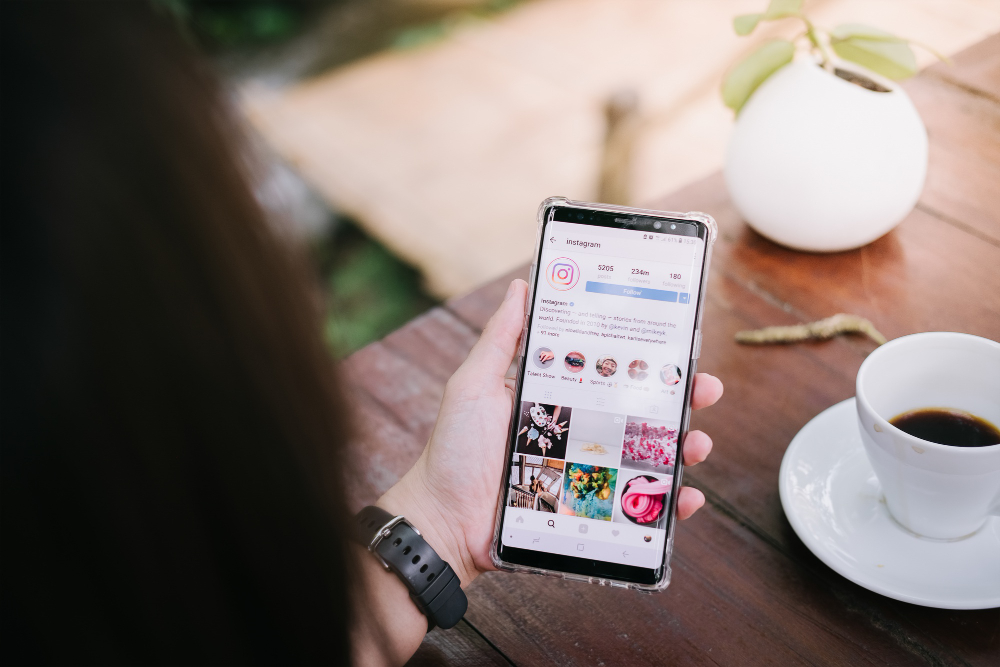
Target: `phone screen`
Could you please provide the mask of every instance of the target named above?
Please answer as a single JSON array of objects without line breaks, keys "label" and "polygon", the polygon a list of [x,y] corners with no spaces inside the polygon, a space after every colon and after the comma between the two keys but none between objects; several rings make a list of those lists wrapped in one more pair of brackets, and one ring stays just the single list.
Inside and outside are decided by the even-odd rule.
[{"label": "phone screen", "polygon": [[678,442],[687,426],[685,410],[693,372],[692,354],[705,255],[705,227],[697,223],[556,206],[550,210],[543,231],[514,424],[512,455],[507,465],[499,551],[504,561],[547,569],[647,583],[660,581],[679,466]]}]

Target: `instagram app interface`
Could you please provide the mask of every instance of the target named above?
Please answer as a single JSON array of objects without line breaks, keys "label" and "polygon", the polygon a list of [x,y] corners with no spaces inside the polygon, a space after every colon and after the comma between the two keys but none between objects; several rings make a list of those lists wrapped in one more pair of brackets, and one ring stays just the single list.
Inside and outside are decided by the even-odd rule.
[{"label": "instagram app interface", "polygon": [[522,392],[501,539],[506,546],[649,568],[661,566],[677,450],[705,245],[701,238],[549,221],[546,225],[528,340]]}]

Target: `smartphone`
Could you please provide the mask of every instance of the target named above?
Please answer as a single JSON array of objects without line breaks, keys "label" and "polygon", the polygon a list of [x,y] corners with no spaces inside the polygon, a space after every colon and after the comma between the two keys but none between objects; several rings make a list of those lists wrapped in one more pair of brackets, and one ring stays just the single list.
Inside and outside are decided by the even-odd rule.
[{"label": "smartphone", "polygon": [[528,309],[519,353],[515,403],[509,433],[491,556],[496,567],[647,591],[662,591],[669,584],[677,497],[683,472],[683,440],[688,428],[691,394],[701,343],[701,323],[709,258],[718,231],[714,219],[702,213],[673,213],[574,201],[554,196],[539,206],[536,251],[530,279]]}]

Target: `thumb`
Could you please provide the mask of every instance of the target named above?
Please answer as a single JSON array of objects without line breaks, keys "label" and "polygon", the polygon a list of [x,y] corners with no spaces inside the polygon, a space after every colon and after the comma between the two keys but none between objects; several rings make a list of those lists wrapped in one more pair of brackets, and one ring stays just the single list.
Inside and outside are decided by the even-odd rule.
[{"label": "thumb", "polygon": [[479,340],[470,352],[468,357],[463,365],[485,379],[502,381],[518,349],[518,344],[524,323],[527,288],[526,282],[516,278],[510,285],[503,301],[486,326]]}]

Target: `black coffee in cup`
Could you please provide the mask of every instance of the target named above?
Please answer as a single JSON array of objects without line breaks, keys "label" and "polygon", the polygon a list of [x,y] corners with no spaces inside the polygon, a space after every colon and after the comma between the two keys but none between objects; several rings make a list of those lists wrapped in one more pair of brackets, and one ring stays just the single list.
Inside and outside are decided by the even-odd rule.
[{"label": "black coffee in cup", "polygon": [[910,435],[923,440],[949,446],[962,447],[983,447],[1000,444],[1000,429],[984,419],[962,410],[939,408],[923,408],[902,413],[889,420],[891,424]]}]

